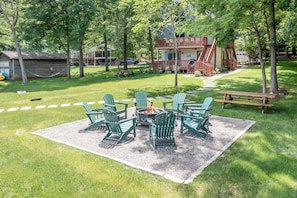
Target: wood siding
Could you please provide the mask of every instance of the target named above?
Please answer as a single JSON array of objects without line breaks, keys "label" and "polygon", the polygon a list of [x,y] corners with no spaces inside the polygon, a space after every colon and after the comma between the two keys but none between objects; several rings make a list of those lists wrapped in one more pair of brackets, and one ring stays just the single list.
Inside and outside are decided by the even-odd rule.
[{"label": "wood siding", "polygon": [[[67,64],[67,63],[66,59],[58,59],[60,58],[54,59],[55,58],[47,59],[40,59],[36,58],[38,59],[23,59],[27,76],[29,78],[36,78],[37,76],[44,77],[49,77],[53,74],[60,72],[62,72],[55,76],[67,76],[66,68]],[[12,80],[18,80],[22,79],[21,70],[20,65],[18,59],[14,58],[11,58],[2,53],[1,55],[0,53],[0,61],[8,61],[9,63],[9,79]]]}]

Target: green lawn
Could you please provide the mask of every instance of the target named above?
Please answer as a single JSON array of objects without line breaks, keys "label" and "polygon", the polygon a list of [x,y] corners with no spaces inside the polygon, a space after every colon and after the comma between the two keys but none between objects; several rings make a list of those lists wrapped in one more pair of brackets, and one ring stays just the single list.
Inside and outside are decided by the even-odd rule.
[{"label": "green lawn", "polygon": [[[221,156],[188,185],[177,184],[155,175],[128,167],[120,163],[61,144],[53,142],[31,134],[32,131],[80,119],[86,118],[84,110],[82,106],[36,109],[38,105],[67,104],[74,104],[82,101],[95,102],[102,101],[103,93],[112,93],[118,100],[131,99],[129,106],[133,106],[132,101],[135,91],[142,90],[146,91],[149,97],[160,96],[197,89],[202,86],[202,80],[198,78],[189,78],[180,73],[179,78],[179,87],[173,88],[174,74],[140,74],[138,68],[134,68],[136,75],[132,77],[118,79],[114,77],[116,70],[106,73],[103,68],[85,68],[85,78],[78,78],[75,69],[73,79],[68,81],[63,78],[37,79],[31,81],[26,85],[22,85],[20,81],[0,81],[0,109],[5,109],[0,114],[0,197],[296,197],[297,191],[297,124],[296,108],[297,104],[297,62],[278,62],[278,72],[279,86],[289,90],[291,94],[281,98],[267,114],[261,114],[260,107],[246,106],[226,107],[222,111],[220,103],[214,103],[214,109],[212,114],[216,115],[255,120],[256,124]],[[261,91],[261,72],[258,66],[253,66],[239,73],[217,80],[217,89],[195,95],[188,95],[187,99],[201,103],[205,97],[222,98],[216,91],[220,89],[230,89],[246,91]],[[8,108],[29,106],[33,109],[7,112]],[[154,105],[161,108],[162,99],[154,99]],[[42,98],[42,100],[31,102],[31,98]],[[27,94],[16,94],[21,90],[26,90]]]}]

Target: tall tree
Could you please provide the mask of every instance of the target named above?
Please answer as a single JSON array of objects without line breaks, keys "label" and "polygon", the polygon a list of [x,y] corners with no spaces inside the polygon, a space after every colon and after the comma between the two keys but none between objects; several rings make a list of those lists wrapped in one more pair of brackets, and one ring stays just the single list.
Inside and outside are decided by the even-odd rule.
[{"label": "tall tree", "polygon": [[128,52],[128,37],[131,32],[131,30],[134,25],[132,18],[134,14],[133,9],[133,5],[134,1],[132,0],[120,0],[118,5],[118,9],[119,13],[115,16],[119,17],[117,19],[117,21],[121,21],[122,22],[117,24],[119,29],[123,30],[121,32],[120,38],[122,35],[122,41],[123,41],[122,45],[123,53],[124,66],[124,70],[128,70],[127,62]]},{"label": "tall tree", "polygon": [[[199,0],[197,6],[198,11],[200,15],[199,19],[197,20],[201,33],[207,34],[211,34],[211,30],[219,39],[219,45],[228,43],[229,40],[235,40],[236,30],[241,29],[252,29],[257,39],[261,39],[258,42],[259,57],[262,57],[262,51],[263,47],[262,45],[267,38],[270,45],[271,74],[270,79],[270,91],[276,93],[277,91],[277,81],[275,48],[276,42],[275,9],[275,4],[274,0],[254,0],[240,1],[236,0],[232,1],[222,0],[214,0],[210,2],[206,0]],[[263,82],[263,87],[262,91],[266,93],[266,79],[264,63],[262,59],[260,59],[261,63]],[[260,31],[262,31],[258,28],[264,24],[268,25],[267,26],[264,37]]]},{"label": "tall tree", "polygon": [[93,20],[91,22],[90,26],[90,30],[87,34],[87,41],[86,41],[89,48],[93,48],[98,49],[98,47],[102,44],[104,44],[105,67],[105,71],[108,72],[109,70],[109,56],[112,56],[112,54],[108,54],[108,47],[111,47],[112,43],[111,42],[112,35],[114,34],[112,26],[114,18],[114,13],[113,15],[114,8],[117,4],[117,0],[107,0],[103,1],[99,0],[95,0],[94,6],[95,6],[96,11],[93,16]]},{"label": "tall tree", "polygon": [[95,13],[94,5],[94,1],[92,0],[80,0],[76,1],[76,7],[75,5],[73,9],[75,9],[74,12],[77,15],[75,23],[77,27],[73,29],[74,33],[74,34],[78,35],[78,39],[79,59],[80,77],[84,77],[84,68],[83,53],[83,49],[85,37],[92,18]]},{"label": "tall tree", "polygon": [[5,20],[2,12],[0,11],[0,43],[0,50],[11,50],[15,49],[14,44],[12,37],[11,31]]},{"label": "tall tree", "polygon": [[135,26],[133,28],[133,32],[137,34],[145,32],[143,33],[147,34],[142,37],[143,38],[147,39],[148,43],[148,46],[150,54],[150,58],[152,63],[154,62],[154,39],[159,29],[158,24],[162,21],[161,8],[163,4],[163,2],[158,0],[153,0],[149,1],[143,0],[136,0],[135,3],[134,10],[135,14],[136,14],[134,18],[136,22]]},{"label": "tall tree", "polygon": [[244,5],[245,11],[242,15],[244,17],[240,20],[239,27],[240,29],[244,31],[248,31],[249,34],[250,32],[250,37],[254,37],[257,43],[258,57],[260,62],[262,77],[262,93],[266,93],[267,81],[265,66],[265,59],[264,55],[266,47],[266,41],[268,37],[269,39],[269,34],[267,37],[267,32],[266,30],[268,29],[267,22],[267,13],[266,15],[267,10],[265,8],[261,11],[259,11],[259,7],[261,7],[261,2],[248,2]]},{"label": "tall tree", "polygon": [[82,48],[83,40],[88,27],[89,22],[91,19],[93,11],[93,0],[61,0],[57,1],[47,0],[26,0],[26,20],[23,26],[27,35],[25,37],[38,42],[40,42],[45,39],[54,45],[58,46],[66,52],[67,56],[67,80],[71,79],[70,67],[71,59],[70,54],[70,50],[80,45],[82,45],[77,48]]},{"label": "tall tree", "polygon": [[0,2],[0,10],[7,24],[10,28],[11,32],[15,45],[16,50],[18,55],[18,58],[20,65],[22,76],[22,80],[23,84],[27,84],[28,81],[25,69],[25,64],[24,66],[23,59],[21,49],[19,45],[19,43],[17,33],[17,25],[19,17],[19,11],[20,1],[18,0],[3,0],[1,1]]},{"label": "tall tree", "polygon": [[280,22],[279,27],[277,34],[278,45],[285,45],[285,49],[287,53],[288,52],[288,48],[291,48],[293,55],[296,55],[297,39],[297,31],[296,27],[297,21],[297,1],[295,0],[279,0],[281,1],[278,6],[283,11],[283,15],[281,17],[283,20]]},{"label": "tall tree", "polygon": [[168,38],[169,36],[169,42],[170,40],[172,44],[174,49],[175,54],[174,61],[175,59],[174,70],[174,86],[178,86],[178,54],[178,39],[183,32],[183,24],[185,20],[185,17],[190,10],[189,4],[188,1],[184,0],[177,1],[173,0],[163,0],[162,3],[161,12],[163,20],[158,24],[159,29],[163,31],[162,34],[168,34],[164,37]]},{"label": "tall tree", "polygon": [[273,93],[278,93],[278,88],[277,73],[276,54],[276,29],[275,10],[275,0],[270,0],[269,4],[270,18],[270,26],[269,24],[270,32],[270,49],[271,57],[270,55],[271,61],[271,74],[270,83],[270,87],[269,91]]}]

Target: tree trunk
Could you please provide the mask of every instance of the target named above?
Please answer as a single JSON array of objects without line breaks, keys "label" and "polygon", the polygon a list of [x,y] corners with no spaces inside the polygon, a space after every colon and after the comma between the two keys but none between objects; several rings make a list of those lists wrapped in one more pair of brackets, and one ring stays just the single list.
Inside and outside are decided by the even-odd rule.
[{"label": "tree trunk", "polygon": [[[0,2],[0,10],[2,15],[4,16],[5,20],[9,26],[10,27],[13,38],[14,44],[15,42],[15,47],[17,52],[20,66],[21,69],[22,79],[23,84],[27,84],[28,82],[27,76],[26,73],[22,55],[17,36],[16,30],[16,26],[18,21],[19,11],[18,1],[14,2],[14,1],[7,2],[3,1],[3,4]],[[5,10],[3,5],[4,5],[6,4],[10,4],[11,11],[12,15],[12,19],[10,21],[9,11],[7,11]]]},{"label": "tree trunk", "polygon": [[68,41],[67,43],[67,50],[66,48],[67,53],[66,51],[67,57],[67,80],[70,80],[71,79],[70,68],[70,45]]},{"label": "tree trunk", "polygon": [[267,87],[266,79],[265,64],[265,63],[263,59],[263,53],[262,49],[261,42],[260,32],[258,30],[256,33],[258,48],[258,53],[260,61],[261,68],[262,78],[262,93],[266,93],[266,85]]},{"label": "tree trunk", "polygon": [[104,52],[105,58],[105,71],[108,72],[109,70],[108,56],[108,52],[107,39],[107,35],[104,31],[104,50],[105,54]]},{"label": "tree trunk", "polygon": [[127,41],[128,37],[127,33],[127,29],[125,26],[124,31],[124,37],[123,44],[124,42],[123,48],[124,52],[123,50],[124,54],[124,70],[128,70],[127,63]]},{"label": "tree trunk", "polygon": [[278,87],[277,76],[276,57],[276,36],[275,17],[275,4],[274,0],[271,0],[270,5],[270,23],[271,21],[270,27],[271,39],[270,43],[271,61],[271,74],[270,83],[270,87],[269,91],[273,93],[278,93]]},{"label": "tree trunk", "polygon": [[80,73],[80,77],[84,77],[84,68],[83,53],[83,41],[81,38],[79,46],[79,52],[80,50],[79,54],[80,58],[79,56],[79,63]]},{"label": "tree trunk", "polygon": [[15,27],[11,27],[12,33],[13,33],[13,37],[15,44],[16,49],[18,56],[18,58],[20,65],[22,77],[22,82],[23,84],[27,84],[28,82],[26,73],[25,68],[23,61],[23,59],[20,47],[19,48],[19,43],[18,41],[16,32]]},{"label": "tree trunk", "polygon": [[258,54],[260,61],[261,70],[262,76],[262,93],[266,93],[266,89],[267,83],[265,67],[265,62],[263,58],[263,52],[261,42],[261,36],[257,23],[254,21],[252,22],[253,26],[253,30],[254,29],[257,40],[258,50]]},{"label": "tree trunk", "polygon": [[294,46],[292,49],[292,55],[296,55],[296,48]]},{"label": "tree trunk", "polygon": [[289,46],[285,45],[285,57],[288,58],[289,58],[289,52],[288,47]]},{"label": "tree trunk", "polygon": [[178,63],[177,65],[178,61],[178,48],[177,39],[175,35],[174,36],[174,47],[175,57],[174,72],[175,77],[174,80],[174,85],[175,87],[178,86]]},{"label": "tree trunk", "polygon": [[153,46],[153,42],[152,35],[151,27],[149,30],[149,46],[150,50],[149,48],[151,55],[151,60],[152,66],[154,63],[154,53],[153,48],[154,50]]}]

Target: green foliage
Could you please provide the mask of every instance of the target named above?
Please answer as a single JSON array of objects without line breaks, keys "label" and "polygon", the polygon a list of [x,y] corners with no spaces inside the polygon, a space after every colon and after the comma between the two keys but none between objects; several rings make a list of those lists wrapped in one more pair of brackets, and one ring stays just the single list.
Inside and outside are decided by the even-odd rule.
[{"label": "green foliage", "polygon": [[[73,105],[69,107],[37,109],[7,112],[0,112],[1,117],[0,134],[0,197],[172,197],[176,198],[183,197],[251,197],[294,198],[297,192],[296,173],[297,153],[297,126],[291,123],[296,123],[297,89],[297,62],[278,62],[280,87],[288,89],[290,94],[281,98],[267,113],[262,115],[259,108],[236,105],[222,109],[220,103],[214,102],[212,114],[218,116],[233,117],[248,120],[256,120],[255,125],[232,145],[215,161],[207,167],[189,185],[177,184],[155,175],[126,166],[117,162],[30,134],[33,131],[68,122],[86,118],[83,107]],[[144,90],[149,92],[148,96],[153,97],[196,89],[203,84],[199,78],[180,77],[180,85],[178,89],[171,86],[173,74],[139,74],[139,68],[132,68],[137,75],[127,78],[115,78],[116,68],[111,68],[111,72],[104,72],[104,68],[85,68],[86,74],[84,78],[77,78],[67,81],[63,78],[37,79],[31,80],[27,85],[20,85],[21,81],[0,81],[0,99],[1,109],[16,107],[71,103],[86,101],[101,101],[104,93],[112,93],[118,100],[133,99],[135,91]],[[246,91],[261,91],[261,72],[259,66],[252,66],[241,72],[216,80],[217,87],[213,90],[196,94],[188,95],[187,99],[200,103],[205,97],[210,96],[220,98],[216,90],[227,89]],[[154,106],[161,107],[164,99],[154,99]],[[30,102],[33,97],[42,97],[41,101]],[[27,90],[26,94],[18,95],[17,90]],[[131,100],[129,106],[133,105]]]},{"label": "green foliage", "polygon": [[68,43],[71,49],[77,49],[79,42],[79,40],[83,38],[87,30],[92,17],[95,12],[94,7],[94,0],[81,0],[77,1],[71,0],[61,0],[57,1],[45,0],[47,1],[39,0],[25,0],[23,9],[25,20],[23,20],[21,26],[24,39],[32,45],[27,47],[31,49],[42,49],[51,45],[58,46],[66,51]]},{"label": "green foliage", "polygon": [[281,39],[279,39],[280,43],[281,41],[284,42],[279,44],[284,44],[288,46],[296,47],[297,45],[297,35],[296,26],[295,26],[297,22],[297,12],[295,11],[288,11],[284,17],[284,21],[280,24],[280,29],[278,33],[278,34]]},{"label": "green foliage", "polygon": [[224,66],[222,66],[218,68],[215,68],[215,73],[217,74],[222,73],[228,71],[228,68]]},{"label": "green foliage", "polygon": [[[148,74],[153,74],[154,72],[151,67],[146,67],[148,68],[140,68],[139,72],[143,74],[147,73]],[[161,73],[159,69],[158,71],[155,72],[158,73],[160,74]]]},{"label": "green foliage", "polygon": [[200,71],[195,71],[194,77],[195,76],[196,77],[200,77],[202,75]]},{"label": "green foliage", "polygon": [[0,51],[3,50],[11,50],[15,49],[11,34],[11,30],[10,30],[8,25],[5,21],[3,16],[0,12]]}]

